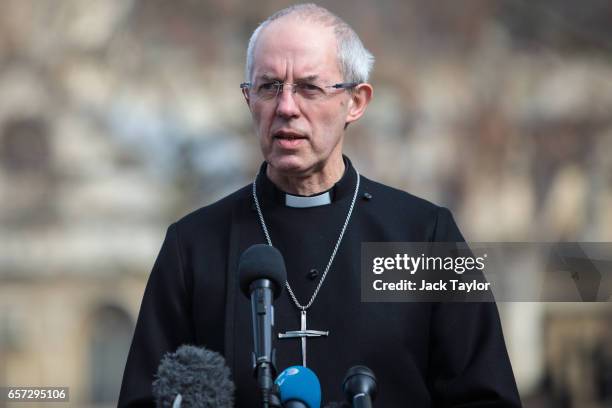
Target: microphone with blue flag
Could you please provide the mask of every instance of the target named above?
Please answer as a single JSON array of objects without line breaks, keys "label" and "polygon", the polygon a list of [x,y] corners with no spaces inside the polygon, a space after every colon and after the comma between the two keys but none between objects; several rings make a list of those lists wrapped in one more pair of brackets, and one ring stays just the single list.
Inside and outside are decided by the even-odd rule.
[{"label": "microphone with blue flag", "polygon": [[319,380],[315,373],[306,367],[302,366],[292,366],[285,369],[275,380],[275,384],[279,392],[280,398],[283,408],[320,408],[321,400],[321,388]]}]

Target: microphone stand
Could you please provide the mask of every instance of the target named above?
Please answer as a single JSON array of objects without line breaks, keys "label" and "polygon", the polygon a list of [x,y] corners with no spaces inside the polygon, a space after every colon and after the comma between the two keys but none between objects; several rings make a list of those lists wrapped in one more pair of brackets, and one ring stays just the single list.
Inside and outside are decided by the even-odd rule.
[{"label": "microphone stand", "polygon": [[261,361],[257,363],[256,370],[256,374],[261,393],[263,408],[282,408],[282,406],[278,392],[274,384],[273,374],[275,370],[273,365],[268,361]]},{"label": "microphone stand", "polygon": [[276,371],[274,363],[275,350],[272,347],[272,336],[271,329],[273,325],[272,284],[269,280],[257,280],[250,285],[253,290],[251,299],[252,307],[258,317],[254,319],[255,351],[253,355],[255,375],[261,392],[262,404],[263,408],[282,407],[280,403],[280,397],[275,397],[273,392],[274,382],[274,378]]}]

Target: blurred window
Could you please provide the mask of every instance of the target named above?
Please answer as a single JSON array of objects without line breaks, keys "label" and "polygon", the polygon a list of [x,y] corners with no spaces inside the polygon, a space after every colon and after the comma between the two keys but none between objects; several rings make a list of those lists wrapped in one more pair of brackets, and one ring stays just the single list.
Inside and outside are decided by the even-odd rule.
[{"label": "blurred window", "polygon": [[4,124],[0,138],[0,162],[5,169],[10,173],[41,172],[45,172],[49,169],[50,163],[50,157],[49,130],[46,121],[41,118],[31,117],[33,118],[18,118],[10,119]]},{"label": "blurred window", "polygon": [[133,324],[131,319],[125,311],[115,306],[103,306],[97,310],[93,317],[90,344],[89,369],[91,384],[91,401],[95,403],[117,403],[124,367],[133,331]]}]

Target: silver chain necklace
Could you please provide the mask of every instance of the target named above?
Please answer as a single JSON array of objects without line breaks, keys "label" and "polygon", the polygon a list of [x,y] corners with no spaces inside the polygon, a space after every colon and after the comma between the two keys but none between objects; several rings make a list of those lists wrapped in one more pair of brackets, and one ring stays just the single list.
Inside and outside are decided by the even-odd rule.
[{"label": "silver chain necklace", "polygon": [[[279,339],[300,339],[301,343],[302,365],[307,367],[307,351],[306,342],[307,338],[311,338],[325,336],[329,336],[329,331],[311,330],[307,329],[307,311],[312,305],[330,269],[349,222],[356,200],[360,184],[360,176],[357,171],[357,177],[356,186],[347,216],[324,272],[315,290],[308,303],[305,305],[300,304],[291,287],[287,279],[285,285],[295,306],[300,310],[301,320],[300,330],[293,330],[278,334]],[[256,184],[257,176],[252,185],[252,194],[262,229],[266,238],[268,245],[273,246],[263,215],[257,196]]]},{"label": "silver chain necklace", "polygon": [[[360,176],[357,171],[357,178],[355,190],[353,196],[345,221],[323,274],[314,292],[309,301],[306,305],[301,305],[289,284],[288,280],[284,283],[296,307],[302,311],[305,311],[311,307],[329,271],[342,240],[344,234],[349,223],[356,200],[360,184]],[[268,244],[268,245],[273,246],[263,215],[257,196],[256,184],[257,178],[252,182],[252,194],[258,215],[261,226]]]}]

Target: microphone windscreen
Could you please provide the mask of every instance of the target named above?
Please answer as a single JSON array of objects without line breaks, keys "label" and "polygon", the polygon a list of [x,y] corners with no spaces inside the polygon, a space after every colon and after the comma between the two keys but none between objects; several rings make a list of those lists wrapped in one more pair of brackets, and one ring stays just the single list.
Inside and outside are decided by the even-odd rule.
[{"label": "microphone windscreen", "polygon": [[319,379],[313,371],[303,366],[293,366],[284,370],[277,378],[274,383],[279,387],[281,403],[284,403],[288,401],[295,400],[303,402],[309,408],[320,408],[321,400],[321,389]]},{"label": "microphone windscreen", "polygon": [[225,360],[219,353],[200,347],[185,345],[178,348],[176,352],[166,354],[162,359],[157,371],[156,378],[153,383],[153,394],[157,403],[157,407],[171,407],[177,394],[182,394],[182,406],[197,408],[233,408],[235,386],[230,377],[230,370],[226,365]]},{"label": "microphone windscreen", "polygon": [[240,285],[242,292],[249,298],[250,292],[249,288],[252,282],[261,279],[267,279],[273,282],[274,298],[277,298],[281,293],[286,280],[286,272],[284,260],[281,253],[275,248],[269,245],[263,244],[258,244],[250,247],[241,255],[238,268],[239,269]]}]

